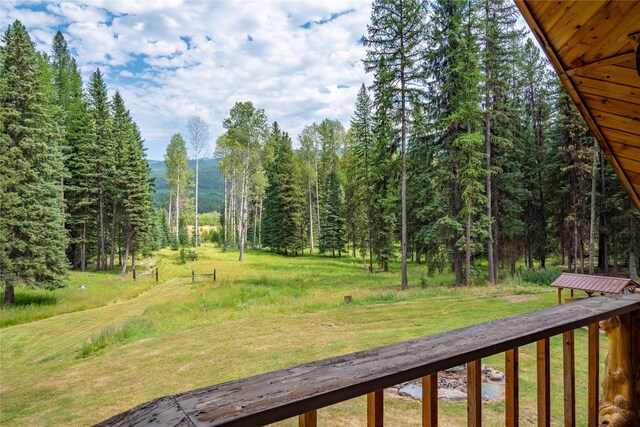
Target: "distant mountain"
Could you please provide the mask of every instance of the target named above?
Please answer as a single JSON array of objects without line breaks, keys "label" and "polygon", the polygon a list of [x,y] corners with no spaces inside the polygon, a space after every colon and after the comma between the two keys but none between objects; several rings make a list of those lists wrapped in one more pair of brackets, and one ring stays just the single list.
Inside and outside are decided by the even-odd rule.
[{"label": "distant mountain", "polygon": [[[224,204],[224,195],[223,178],[218,166],[218,159],[199,160],[199,213],[214,211],[222,212]],[[166,169],[164,161],[150,160],[148,162],[151,169],[151,177],[155,179],[155,189],[154,206],[167,208],[168,204],[169,190],[166,178]],[[195,160],[189,160],[189,165],[195,172]]]}]

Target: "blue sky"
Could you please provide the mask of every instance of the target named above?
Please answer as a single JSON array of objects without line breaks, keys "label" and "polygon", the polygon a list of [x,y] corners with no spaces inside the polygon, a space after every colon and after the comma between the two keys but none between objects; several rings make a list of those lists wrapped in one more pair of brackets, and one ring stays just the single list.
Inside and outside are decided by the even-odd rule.
[{"label": "blue sky", "polygon": [[361,61],[366,53],[358,40],[366,31],[371,1],[350,0],[258,1],[110,0],[61,1],[1,0],[0,5],[0,24],[3,28],[17,18],[24,23],[39,50],[49,52],[53,36],[58,29],[63,32],[81,68],[85,81],[97,66],[104,72],[111,93],[119,90],[145,138],[149,159],[161,159],[172,134],[179,131],[186,137],[186,122],[191,115],[199,115],[209,124],[212,136],[211,144],[213,150],[216,137],[223,132],[221,124],[235,102],[251,100],[257,107],[264,109],[270,121],[277,120],[295,139],[304,126],[328,117],[338,119],[348,126],[357,92],[362,83],[370,84],[371,76],[365,74]]}]

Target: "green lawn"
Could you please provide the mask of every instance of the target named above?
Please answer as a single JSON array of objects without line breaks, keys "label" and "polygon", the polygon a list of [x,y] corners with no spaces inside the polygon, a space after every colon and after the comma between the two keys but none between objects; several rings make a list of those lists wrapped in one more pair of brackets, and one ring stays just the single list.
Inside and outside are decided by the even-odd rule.
[{"label": "green lawn", "polygon": [[[421,281],[424,268],[410,264],[409,275],[411,286],[407,291],[399,291],[399,265],[393,263],[391,273],[368,274],[359,261],[349,257],[339,259],[311,256],[288,258],[265,252],[248,251],[244,263],[237,262],[237,252],[221,252],[211,246],[200,249],[198,262],[176,265],[177,253],[167,250],[156,255],[155,264],[161,272],[159,285],[152,275],[139,275],[137,281],[103,273],[72,273],[67,288],[54,291],[17,290],[18,306],[0,309],[0,425],[85,425],[99,421],[149,399],[323,358],[360,350],[551,306],[555,303],[555,294],[545,287],[517,284],[455,288],[445,285],[453,279],[448,274]],[[520,363],[521,419],[523,426],[535,423],[535,348],[528,346],[521,349]],[[321,425],[365,425],[365,398],[359,398],[318,411]],[[387,425],[420,425],[420,403],[390,396],[385,403]],[[578,425],[586,425],[586,331],[576,331]],[[555,425],[562,425],[561,339],[552,338],[552,400]],[[441,425],[466,425],[466,404],[440,402]],[[484,404],[485,425],[502,425],[503,404]],[[198,273],[217,270],[218,282],[199,280],[192,286],[189,272],[193,266]],[[483,361],[503,370],[503,354]],[[531,296],[513,303],[504,297],[514,295]],[[354,304],[344,304],[344,295],[352,295]]]}]

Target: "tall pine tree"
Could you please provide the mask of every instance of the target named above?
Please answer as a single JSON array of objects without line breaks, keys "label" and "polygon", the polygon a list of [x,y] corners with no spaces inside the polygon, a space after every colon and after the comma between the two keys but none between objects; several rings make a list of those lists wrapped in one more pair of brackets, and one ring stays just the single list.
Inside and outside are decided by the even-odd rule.
[{"label": "tall pine tree", "polygon": [[388,88],[392,101],[394,122],[400,124],[401,186],[401,255],[402,259],[401,288],[406,289],[408,285],[407,270],[407,213],[406,190],[407,117],[409,109],[409,95],[418,98],[419,87],[415,85],[424,79],[423,54],[422,46],[426,36],[426,3],[421,0],[375,0],[372,7],[371,23],[368,27],[368,36],[362,38],[367,50],[367,57],[365,61],[365,71],[375,71],[382,63],[390,81]]},{"label": "tall pine tree", "polygon": [[40,59],[25,28],[19,21],[15,21],[4,33],[0,50],[0,153],[0,242],[0,275],[5,290],[4,301],[10,305],[15,301],[14,289],[17,284],[50,288],[62,286],[61,279],[67,268],[65,253],[67,237],[63,227],[61,188],[63,173],[63,159],[59,140],[54,133],[54,118],[45,88],[47,84],[40,68]]}]

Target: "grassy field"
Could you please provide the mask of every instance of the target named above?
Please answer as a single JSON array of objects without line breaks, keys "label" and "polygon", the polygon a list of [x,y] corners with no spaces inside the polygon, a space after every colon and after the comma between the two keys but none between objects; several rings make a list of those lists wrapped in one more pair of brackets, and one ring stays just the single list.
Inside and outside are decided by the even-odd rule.
[{"label": "grassy field", "polygon": [[[453,279],[449,274],[423,279],[424,268],[410,264],[409,276],[412,286],[406,291],[399,291],[399,265],[393,265],[390,273],[369,274],[356,259],[348,257],[337,259],[314,256],[287,258],[264,252],[248,251],[244,263],[237,262],[237,252],[222,252],[212,247],[201,248],[198,262],[176,265],[177,253],[167,250],[156,254],[155,263],[160,272],[160,283],[156,284],[153,275],[138,275],[137,281],[104,273],[71,273],[67,288],[54,291],[17,290],[17,306],[0,308],[0,425],[88,425],[153,398],[311,361],[483,322],[554,305],[556,295],[545,287],[516,282],[492,287],[455,288],[447,285]],[[528,346],[521,348],[520,364],[521,424],[535,425],[535,348]],[[365,397],[319,410],[320,425],[350,426],[365,425]],[[420,403],[390,395],[385,402],[385,421],[390,426],[420,425]],[[578,425],[586,425],[586,331],[576,331]],[[556,425],[561,425],[562,407],[561,338],[552,338],[552,413]],[[440,402],[441,425],[466,425],[466,403]],[[504,403],[484,404],[485,425],[503,425]],[[217,269],[217,283],[201,280],[191,285],[190,268],[202,273]],[[482,361],[503,371],[503,354]],[[353,295],[353,304],[344,304],[343,296]],[[295,425],[295,421],[284,421],[281,425]],[[515,295],[526,296],[520,299],[506,298]]]}]

